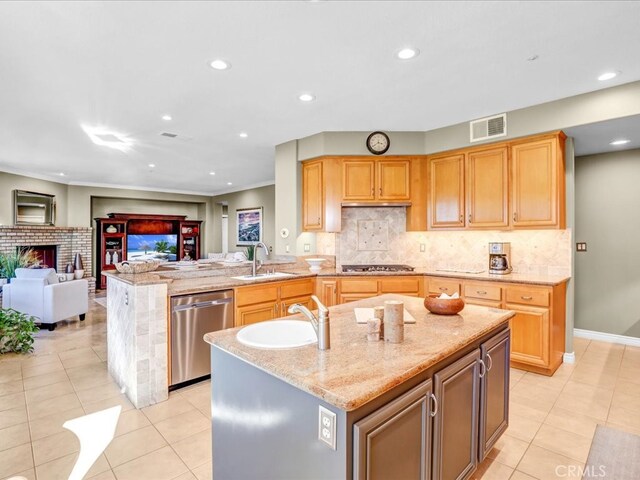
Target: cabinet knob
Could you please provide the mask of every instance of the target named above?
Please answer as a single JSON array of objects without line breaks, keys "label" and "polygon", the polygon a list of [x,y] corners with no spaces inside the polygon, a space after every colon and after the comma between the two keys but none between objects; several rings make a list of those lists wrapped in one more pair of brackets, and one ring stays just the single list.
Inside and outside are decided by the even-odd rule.
[{"label": "cabinet knob", "polygon": [[438,404],[436,396],[432,393],[431,392],[430,397],[432,401],[432,408],[430,414],[431,417],[435,417],[438,411]]},{"label": "cabinet knob", "polygon": [[492,367],[492,359],[489,353],[487,351],[486,355],[487,365],[486,364],[487,370],[488,371],[490,371]]},{"label": "cabinet knob", "polygon": [[321,223],[321,219],[319,216],[317,219],[317,223],[320,224]]},{"label": "cabinet knob", "polygon": [[487,369],[486,365],[482,359],[479,360],[480,366],[480,370],[479,377],[482,378],[485,376]]},{"label": "cabinet knob", "polygon": [[517,214],[515,211],[513,214],[513,221],[517,221]]},{"label": "cabinet knob", "polygon": [[459,217],[460,222],[463,222],[464,221],[464,217],[463,214],[460,214],[460,219]]},{"label": "cabinet knob", "polygon": [[380,186],[379,191],[379,195],[382,196],[383,192],[382,194],[382,189]]}]

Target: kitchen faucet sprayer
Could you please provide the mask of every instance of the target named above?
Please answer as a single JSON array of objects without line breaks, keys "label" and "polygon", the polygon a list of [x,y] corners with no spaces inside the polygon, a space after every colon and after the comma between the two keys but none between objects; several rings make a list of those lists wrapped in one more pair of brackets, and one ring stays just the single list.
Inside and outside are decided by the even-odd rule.
[{"label": "kitchen faucet sprayer", "polygon": [[319,299],[314,294],[310,298],[317,304],[318,310],[318,318],[306,307],[299,303],[291,305],[288,309],[289,314],[302,313],[311,322],[318,339],[318,350],[328,350],[330,347],[330,326],[329,311],[327,307],[323,305]]}]

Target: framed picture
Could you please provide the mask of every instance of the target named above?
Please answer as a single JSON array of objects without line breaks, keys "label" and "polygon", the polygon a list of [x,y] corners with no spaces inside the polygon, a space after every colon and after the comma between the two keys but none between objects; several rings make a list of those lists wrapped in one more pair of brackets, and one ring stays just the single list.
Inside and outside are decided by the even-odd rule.
[{"label": "framed picture", "polygon": [[236,209],[237,223],[237,238],[236,245],[238,246],[251,245],[262,240],[263,207],[257,207],[259,208],[241,209]]}]

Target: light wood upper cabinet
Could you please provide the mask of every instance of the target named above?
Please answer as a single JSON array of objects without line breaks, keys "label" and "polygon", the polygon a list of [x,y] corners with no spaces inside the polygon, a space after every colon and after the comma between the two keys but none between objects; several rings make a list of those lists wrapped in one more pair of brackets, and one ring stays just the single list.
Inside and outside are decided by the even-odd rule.
[{"label": "light wood upper cabinet", "polygon": [[429,160],[429,228],[459,228],[465,226],[464,215],[464,153],[439,157],[434,157]]},{"label": "light wood upper cabinet", "polygon": [[303,187],[303,229],[306,231],[318,231],[322,230],[324,224],[323,220],[324,214],[324,203],[323,199],[324,193],[323,170],[323,165],[322,161],[315,161],[304,164],[302,169]]},{"label": "light wood upper cabinet", "polygon": [[343,163],[343,201],[368,201],[375,200],[376,196],[375,187],[375,160],[345,160]]},{"label": "light wood upper cabinet", "polygon": [[410,191],[410,162],[407,160],[393,160],[389,161],[381,159],[377,161],[377,180],[378,185],[377,198],[381,200],[397,201],[398,200],[408,200],[411,198]]},{"label": "light wood upper cabinet", "polygon": [[302,226],[304,231],[325,232],[341,232],[341,226],[341,169],[340,160],[335,158],[327,158],[325,159],[308,161],[302,163]]},{"label": "light wood upper cabinet", "polygon": [[487,150],[468,152],[466,166],[466,202],[467,220],[466,225],[471,228],[504,228],[509,226],[508,205],[508,187],[509,183],[508,168],[508,147],[503,147]]},{"label": "light wood upper cabinet", "polygon": [[512,170],[511,188],[512,192],[512,226],[517,227],[552,227],[565,228],[564,152],[564,134],[559,134],[511,144]]},{"label": "light wood upper cabinet", "polygon": [[397,201],[410,200],[410,160],[384,159],[348,159],[343,161],[343,202],[361,202],[382,200],[389,201]]}]

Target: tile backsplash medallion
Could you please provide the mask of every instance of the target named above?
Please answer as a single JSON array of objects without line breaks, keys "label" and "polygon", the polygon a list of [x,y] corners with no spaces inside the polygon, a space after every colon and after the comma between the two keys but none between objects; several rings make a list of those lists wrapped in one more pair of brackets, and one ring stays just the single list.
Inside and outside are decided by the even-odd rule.
[{"label": "tile backsplash medallion", "polygon": [[[512,267],[515,273],[571,275],[571,231],[567,230],[465,231],[406,232],[406,211],[404,207],[342,208],[342,231],[338,234],[318,234],[317,254],[336,255],[336,264],[386,264],[397,263],[431,269],[472,270],[488,270],[488,242],[510,242]],[[370,230],[373,226],[381,228],[386,232],[383,241]],[[420,252],[420,244],[424,244],[425,252]]]}]

